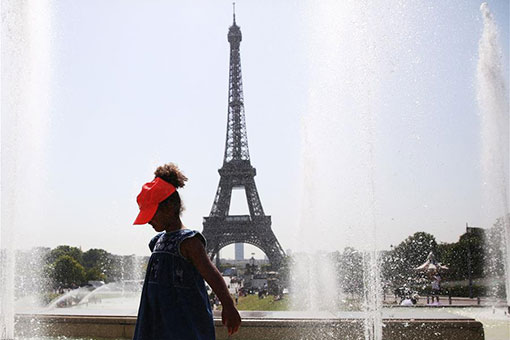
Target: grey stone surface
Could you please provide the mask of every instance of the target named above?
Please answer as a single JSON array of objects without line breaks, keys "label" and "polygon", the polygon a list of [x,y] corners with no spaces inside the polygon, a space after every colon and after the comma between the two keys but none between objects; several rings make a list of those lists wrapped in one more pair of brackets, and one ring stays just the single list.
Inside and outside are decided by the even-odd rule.
[{"label": "grey stone surface", "polygon": [[[273,312],[256,311],[252,312],[242,312],[243,322],[239,332],[234,336],[229,338],[219,318],[215,318],[217,339],[268,340],[314,340],[331,339],[360,340],[364,339],[364,320],[361,313],[340,313],[336,314],[325,312],[318,313],[298,312]],[[39,314],[18,314],[16,318],[16,332],[22,337],[28,337],[38,335],[82,337],[124,338],[131,339],[136,321],[135,316],[52,315],[37,313]],[[453,315],[446,313],[442,314],[432,313],[428,315],[413,311],[407,313],[400,309],[401,315],[393,315],[394,311],[385,311],[383,317],[383,340],[428,340],[432,339],[469,340],[484,340],[484,333],[482,324],[476,320]]]}]

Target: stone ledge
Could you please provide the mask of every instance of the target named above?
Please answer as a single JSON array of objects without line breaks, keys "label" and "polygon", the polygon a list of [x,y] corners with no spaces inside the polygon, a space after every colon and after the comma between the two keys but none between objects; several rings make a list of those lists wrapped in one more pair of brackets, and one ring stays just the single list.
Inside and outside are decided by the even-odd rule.
[{"label": "stone ledge", "polygon": [[[242,326],[237,334],[229,338],[225,329],[219,319],[215,319],[216,334],[218,340],[229,339],[252,340],[286,340],[322,339],[364,340],[363,318],[335,318],[327,319],[305,318],[301,319],[285,318],[243,318]],[[131,339],[133,334],[136,321],[136,317],[130,316],[112,316],[21,314],[16,316],[16,331],[19,336],[26,337],[37,335],[80,337],[96,337],[118,339]],[[383,340],[428,340],[432,339],[469,340],[484,340],[484,331],[481,323],[472,319],[401,319],[383,319]]]}]

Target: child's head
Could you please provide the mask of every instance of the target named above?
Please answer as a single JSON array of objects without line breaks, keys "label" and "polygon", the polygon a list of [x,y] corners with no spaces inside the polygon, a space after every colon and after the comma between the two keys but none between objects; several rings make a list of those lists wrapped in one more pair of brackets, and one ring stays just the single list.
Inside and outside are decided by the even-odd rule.
[{"label": "child's head", "polygon": [[[186,181],[188,180],[176,165],[172,163],[168,163],[158,167],[155,172],[155,176],[160,178],[166,182],[172,184],[176,189],[184,186]],[[172,209],[176,216],[180,215],[184,209],[178,191],[176,191],[158,205],[163,209]]]},{"label": "child's head", "polygon": [[157,229],[163,228],[173,221],[178,221],[183,208],[179,194],[175,189],[183,187],[187,179],[182,173],[176,165],[171,162],[157,168],[155,172],[155,179],[148,183],[144,184],[140,193],[137,198],[138,203],[140,208],[140,212],[133,224],[144,224],[148,223],[154,226],[157,225]]}]

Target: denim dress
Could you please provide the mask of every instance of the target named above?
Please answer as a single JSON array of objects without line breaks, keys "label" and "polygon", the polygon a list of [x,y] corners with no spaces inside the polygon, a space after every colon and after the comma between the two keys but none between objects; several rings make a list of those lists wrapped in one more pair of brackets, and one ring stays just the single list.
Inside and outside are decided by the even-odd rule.
[{"label": "denim dress", "polygon": [[158,234],[149,242],[149,247],[152,252],[148,265],[142,292],[139,310],[133,340],[215,340],[215,333],[211,308],[203,279],[191,262],[184,258],[180,252],[180,245],[183,240],[196,236],[205,244],[205,238],[197,231],[185,229]]}]

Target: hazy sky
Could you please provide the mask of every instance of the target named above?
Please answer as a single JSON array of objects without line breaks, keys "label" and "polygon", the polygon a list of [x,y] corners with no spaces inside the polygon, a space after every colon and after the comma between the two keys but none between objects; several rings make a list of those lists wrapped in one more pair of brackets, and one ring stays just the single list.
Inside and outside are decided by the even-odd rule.
[{"label": "hazy sky", "polygon": [[[256,182],[265,212],[272,217],[273,229],[284,249],[342,249],[346,246],[365,247],[367,230],[378,229],[378,247],[385,250],[416,231],[428,231],[444,242],[456,241],[467,223],[486,226],[481,199],[479,119],[474,85],[481,27],[480,1],[236,1],[236,17],[243,34],[241,52],[247,129],[252,164],[257,170]],[[17,129],[28,141],[20,150],[20,162],[30,162],[37,173],[20,185],[23,209],[17,218],[16,237],[19,247],[69,245],[105,249],[113,253],[148,255],[147,243],[154,232],[150,226],[131,226],[138,210],[135,199],[143,183],[151,180],[156,166],[171,161],[178,164],[190,180],[181,192],[186,209],[182,219],[187,227],[202,230],[202,218],[209,214],[219,180],[217,169],[222,166],[225,139],[229,59],[228,28],[232,23],[232,1],[91,1],[53,1],[44,13],[48,20],[31,25],[39,53],[47,57],[32,61],[35,77],[43,73],[47,86],[36,87],[32,92],[44,98],[47,110],[40,109],[38,119],[23,118],[31,130]],[[504,67],[508,85],[509,4],[506,0],[488,2],[500,29]],[[243,213],[243,202],[233,202],[233,213]],[[13,124],[3,118],[2,126]]]}]

